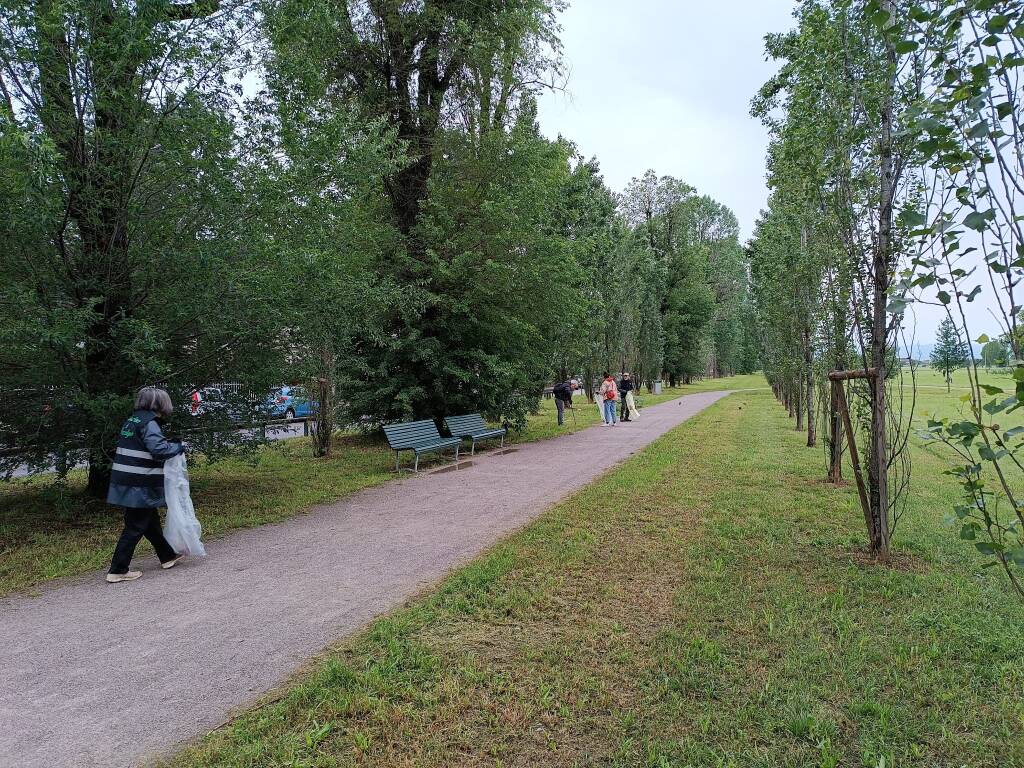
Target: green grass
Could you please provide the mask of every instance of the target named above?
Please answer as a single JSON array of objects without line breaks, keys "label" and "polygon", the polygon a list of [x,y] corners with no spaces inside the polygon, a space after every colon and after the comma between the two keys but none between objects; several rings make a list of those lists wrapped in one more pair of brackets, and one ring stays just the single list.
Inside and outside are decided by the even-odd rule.
[{"label": "green grass", "polygon": [[[564,427],[558,427],[554,401],[549,399],[542,400],[540,412],[530,417],[527,427],[523,434],[514,438],[518,442],[525,442],[552,437],[568,432],[568,434],[601,422],[597,404],[587,402],[584,397],[575,397],[574,402],[575,420],[572,413],[566,411]],[[641,408],[667,401],[688,394],[707,391],[768,388],[764,378],[759,375],[743,375],[726,378],[703,380],[673,388],[665,387],[661,395],[654,395],[642,390],[635,394]]]},{"label": "green grass", "polygon": [[[349,434],[337,438],[334,457],[329,460],[312,458],[308,440],[298,439],[276,443],[261,451],[255,463],[234,460],[190,468],[194,500],[207,540],[237,529],[281,521],[307,510],[313,505],[334,501],[348,494],[393,478],[393,455],[382,441]],[[53,579],[93,571],[107,566],[121,523],[120,510],[83,498],[84,472],[74,472],[66,489],[53,488],[49,478],[0,482],[0,596],[28,589]],[[512,438],[514,442],[533,441],[598,423],[597,407],[578,403],[576,421],[558,429],[552,400],[543,400],[539,413],[530,417],[526,430]],[[646,406],[694,391],[765,385],[760,378],[749,376],[705,382],[665,391],[661,396],[642,395]],[[450,460],[445,456],[433,456],[420,463],[428,468]],[[141,557],[152,551],[144,540],[137,551]]]},{"label": "green grass", "polygon": [[956,494],[940,455],[916,446],[911,504],[896,533],[894,565],[877,565],[863,555],[864,525],[853,488],[825,486],[823,451],[807,447],[769,391],[738,392],[676,429],[444,582],[439,589],[336,647],[279,700],[253,710],[170,761],[172,766],[646,766],[865,766],[1024,766],[1024,608],[941,521]]},{"label": "green grass", "polygon": [[[336,457],[331,460],[312,459],[307,439],[285,441],[261,451],[256,464],[233,460],[190,469],[193,497],[207,540],[235,529],[276,522],[298,514],[312,506],[382,482],[393,476],[393,461],[377,442],[354,436],[338,438]],[[83,472],[71,476],[69,492],[61,492],[44,481],[6,483],[0,490],[0,595],[22,590],[49,580],[106,567],[122,523],[120,510],[82,496]],[[136,552],[144,556],[153,550],[144,539]]]},{"label": "green grass", "polygon": [[[947,392],[947,385],[941,374],[930,368],[920,368],[915,373],[915,384],[917,392],[918,412],[923,408],[930,411],[939,410],[951,415],[963,411],[967,414],[967,407],[961,398],[969,393],[970,387],[967,370],[959,370],[954,373],[950,387]],[[997,369],[988,370],[979,369],[980,383],[997,386],[1007,389],[1007,394],[1013,394],[1015,383],[1010,375]],[[908,392],[911,388],[908,376],[904,384],[904,390]]]}]

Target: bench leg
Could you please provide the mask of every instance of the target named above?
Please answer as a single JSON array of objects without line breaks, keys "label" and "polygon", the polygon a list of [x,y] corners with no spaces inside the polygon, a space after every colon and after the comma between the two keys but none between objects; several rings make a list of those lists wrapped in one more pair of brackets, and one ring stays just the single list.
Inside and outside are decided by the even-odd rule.
[{"label": "bench leg", "polygon": [[399,451],[395,451],[396,467],[396,473],[400,473],[401,472],[400,465],[400,455]]},{"label": "bench leg", "polygon": [[505,434],[502,434],[501,439],[501,444],[500,446],[503,450]]},{"label": "bench leg", "polygon": [[455,452],[455,462],[457,463],[459,459],[460,445],[456,445]]},{"label": "bench leg", "polygon": [[475,440],[471,440],[471,456],[475,456]]},{"label": "bench leg", "polygon": [[417,453],[416,452],[415,457],[414,472],[418,472],[418,466],[419,454]]}]

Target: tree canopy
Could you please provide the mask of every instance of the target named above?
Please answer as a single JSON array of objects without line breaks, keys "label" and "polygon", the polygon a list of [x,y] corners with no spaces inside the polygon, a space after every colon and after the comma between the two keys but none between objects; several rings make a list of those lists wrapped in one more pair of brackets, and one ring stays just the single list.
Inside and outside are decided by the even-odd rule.
[{"label": "tree canopy", "polygon": [[[569,138],[547,139],[537,127],[535,96],[563,79],[557,2],[325,2],[313,0],[114,4],[0,3],[0,226],[8,247],[1,252],[0,387],[13,394],[0,404],[0,466],[90,463],[90,493],[103,495],[117,430],[138,386],[166,385],[179,405],[176,425],[211,458],[254,443],[253,432],[228,429],[232,422],[265,420],[265,396],[275,384],[305,382],[319,403],[317,453],[328,453],[332,428],[475,411],[516,425],[536,406],[544,388],[557,377],[629,370],[646,384],[751,371],[757,364],[748,270],[733,212],[679,180],[647,171],[618,194],[606,187],[597,158],[583,158]],[[185,417],[192,391],[222,384],[232,407]]]}]

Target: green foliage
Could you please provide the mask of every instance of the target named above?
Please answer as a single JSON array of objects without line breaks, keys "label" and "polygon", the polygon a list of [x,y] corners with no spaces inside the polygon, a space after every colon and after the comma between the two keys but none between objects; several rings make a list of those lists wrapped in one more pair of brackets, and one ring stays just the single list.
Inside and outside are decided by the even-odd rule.
[{"label": "green foliage", "polygon": [[650,170],[641,178],[634,178],[622,197],[621,206],[634,231],[635,248],[648,251],[636,260],[643,270],[642,288],[652,300],[640,315],[640,326],[651,334],[655,328],[665,339],[660,365],[653,360],[641,360],[637,369],[642,374],[655,369],[673,382],[690,380],[706,374],[716,376],[749,371],[751,363],[743,354],[751,340],[745,335],[749,328],[741,323],[739,307],[746,299],[749,287],[745,263],[739,243],[737,220],[729,209],[672,177],[658,177]]},{"label": "green foliage", "polygon": [[931,365],[942,374],[947,383],[947,390],[951,384],[953,373],[957,370],[966,366],[970,359],[966,345],[959,337],[956,327],[950,319],[946,318],[940,323],[936,336],[936,341],[930,356]]},{"label": "green foliage", "polygon": [[[274,335],[278,325],[262,299],[267,270],[247,244],[248,201],[245,158],[231,110],[239,103],[235,79],[248,68],[253,8],[243,3],[225,3],[217,14],[205,5],[62,3],[0,4],[0,55],[6,83],[0,117],[0,233],[6,245],[0,254],[1,327],[0,388],[14,394],[0,405],[0,445],[24,447],[29,453],[10,461],[46,466],[52,453],[91,460],[90,493],[103,495],[116,429],[129,408],[133,391],[142,384],[163,383],[182,399],[193,385],[231,379],[258,390],[277,377]],[[226,441],[206,445],[212,453]]]},{"label": "green foliage", "polygon": [[[1019,81],[1024,68],[1024,4],[1018,0],[936,0],[908,4],[904,35],[921,57],[919,78],[924,92],[911,106],[907,133],[914,139],[920,167],[914,179],[922,192],[915,214],[914,248],[910,262],[901,272],[901,284],[926,301],[934,296],[948,313],[941,334],[943,348],[952,350],[951,336],[972,340],[968,304],[982,300],[1000,327],[997,341],[984,334],[977,337],[985,366],[1015,364],[1021,359],[1021,308],[1017,294],[1024,269],[1020,204],[1020,170],[1024,155],[1024,102]],[[930,421],[926,437],[946,445],[955,463],[950,472],[960,479],[963,495],[952,516],[963,537],[1003,569],[1020,596],[1024,597],[1020,576],[1024,515],[1019,495],[1024,474],[1016,456],[1018,431],[1001,428],[998,422],[1018,408],[1024,371],[1015,368],[1016,392],[1008,397],[1000,388],[982,384],[975,359],[946,361],[957,352],[947,351],[938,362],[943,371],[965,363],[970,385],[963,399],[970,411],[962,419]]]},{"label": "green foliage", "polygon": [[387,253],[372,268],[403,286],[404,300],[389,307],[383,326],[391,332],[379,345],[356,345],[346,363],[350,370],[360,371],[347,386],[346,397],[354,414],[370,415],[380,420],[413,416],[424,417],[478,410],[493,418],[519,422],[532,407],[551,374],[559,331],[579,316],[579,270],[559,232],[558,211],[570,175],[566,147],[541,138],[531,120],[524,120],[509,133],[495,131],[476,144],[455,132],[445,135],[445,159],[434,166],[431,188],[417,236],[426,250],[422,259]]},{"label": "green foliage", "polygon": [[[0,0],[0,70],[0,232],[8,246],[0,256],[5,282],[0,288],[0,385],[11,394],[0,405],[0,446],[29,449],[0,465],[89,462],[91,494],[103,496],[116,430],[137,386],[167,385],[181,408],[194,388],[230,381],[231,414],[258,421],[266,417],[258,406],[271,385],[304,381],[319,403],[317,453],[329,451],[334,426],[473,411],[520,426],[554,376],[631,369],[644,382],[734,373],[755,367],[752,324],[744,321],[747,279],[732,212],[674,179],[653,179],[656,205],[642,222],[604,185],[596,159],[584,162],[570,142],[543,138],[536,124],[535,95],[562,76],[555,1],[420,3],[306,0],[106,6],[84,2],[23,4]],[[228,426],[228,410],[173,425],[212,460],[259,440]]]},{"label": "green foliage", "polygon": [[905,21],[891,0],[804,0],[796,11],[797,26],[790,34],[767,36],[767,52],[781,63],[778,74],[764,85],[753,103],[753,111],[772,132],[768,163],[771,196],[750,249],[765,371],[776,392],[799,418],[806,411],[809,446],[815,444],[815,392],[827,416],[829,432],[825,442],[829,476],[838,480],[843,448],[837,402],[827,387],[814,385],[829,370],[874,369],[880,376],[849,385],[850,395],[863,410],[861,443],[867,475],[867,522],[871,549],[885,556],[891,531],[896,526],[909,465],[905,460],[910,409],[904,408],[898,349],[910,287],[892,279],[919,219],[910,208],[919,190],[905,181],[916,145],[909,129],[920,84],[916,48],[899,45]]},{"label": "green foliage", "polygon": [[[870,565],[857,550],[859,517],[854,487],[823,488],[816,455],[805,451],[765,391],[734,394],[670,434],[450,577],[442,586],[341,644],[279,697],[193,744],[169,764],[188,768],[307,763],[345,766],[572,765],[584,747],[591,764],[610,766],[1017,766],[1024,760],[1019,717],[1023,605],[992,597],[1000,582],[946,535],[938,510],[956,494],[953,478],[936,475],[944,463],[930,450],[913,446],[921,471],[900,538],[899,568]],[[307,746],[327,722],[332,734],[314,750]],[[928,405],[948,401],[946,393],[932,389]]]}]

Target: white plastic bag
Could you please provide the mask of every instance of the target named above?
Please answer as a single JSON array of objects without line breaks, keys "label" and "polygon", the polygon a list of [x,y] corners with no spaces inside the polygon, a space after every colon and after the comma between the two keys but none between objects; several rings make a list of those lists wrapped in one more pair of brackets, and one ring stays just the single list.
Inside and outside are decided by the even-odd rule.
[{"label": "white plastic bag", "polygon": [[640,416],[636,405],[632,390],[626,393],[626,405],[629,416],[631,420],[636,419]]},{"label": "white plastic bag", "polygon": [[164,462],[164,487],[167,512],[163,530],[164,536],[173,549],[179,554],[194,556],[205,556],[206,552],[200,539],[202,527],[196,517],[191,497],[185,455],[182,453]]}]

